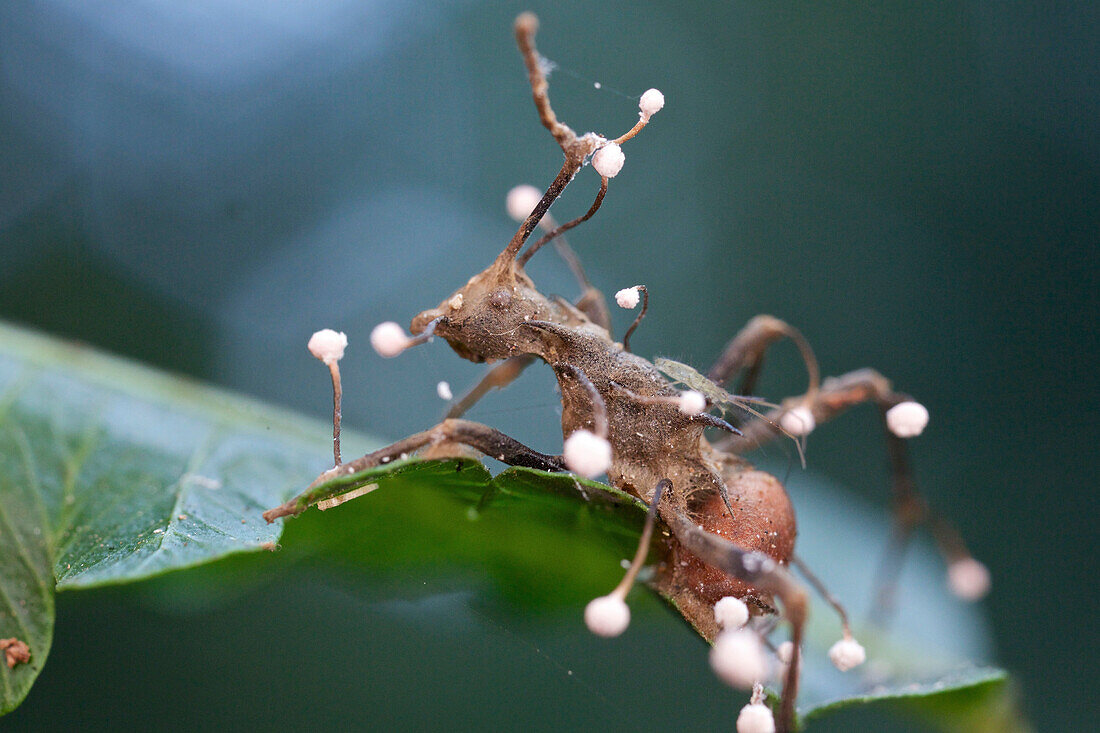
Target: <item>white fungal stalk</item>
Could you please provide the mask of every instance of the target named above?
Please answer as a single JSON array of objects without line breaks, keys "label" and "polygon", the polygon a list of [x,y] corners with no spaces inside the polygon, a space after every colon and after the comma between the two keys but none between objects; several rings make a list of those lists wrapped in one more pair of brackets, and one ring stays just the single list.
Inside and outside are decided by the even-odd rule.
[{"label": "white fungal stalk", "polygon": [[605,439],[585,429],[580,429],[571,434],[564,442],[563,457],[567,467],[572,471],[586,478],[594,478],[606,472],[611,465],[612,457],[612,451],[610,443]]},{"label": "white fungal stalk", "polygon": [[742,630],[722,631],[716,639],[709,656],[711,667],[718,677],[731,686],[743,689],[751,689],[755,682],[766,679],[768,670],[767,663],[760,640],[752,631]]},{"label": "white fungal stalk", "polygon": [[665,101],[664,95],[658,89],[652,88],[643,93],[639,101],[639,115],[642,120],[648,122],[651,117],[663,108]]},{"label": "white fungal stalk", "polygon": [[309,340],[307,346],[312,355],[323,362],[329,369],[332,382],[333,394],[333,450],[334,466],[339,466],[341,462],[340,445],[342,390],[340,373],[338,364],[339,360],[343,358],[348,341],[346,335],[342,332],[337,332],[331,329],[323,329],[314,333]]},{"label": "white fungal stalk", "polygon": [[951,561],[948,567],[948,581],[951,591],[958,597],[964,600],[971,601],[979,600],[987,594],[991,587],[990,573],[984,564],[971,557]]},{"label": "white fungal stalk", "polygon": [[370,341],[372,346],[379,355],[388,358],[396,357],[412,344],[414,340],[408,336],[400,325],[392,321],[387,321],[377,325],[370,334]]},{"label": "white fungal stalk", "polygon": [[666,479],[657,483],[635,556],[630,563],[621,582],[610,594],[596,598],[587,604],[584,615],[586,624],[593,633],[605,637],[619,636],[629,626],[630,614],[625,599],[646,559],[653,533],[657,515],[657,506],[666,487],[672,484]]},{"label": "white fungal stalk", "polygon": [[764,702],[765,695],[762,685],[758,683],[753,685],[753,692],[749,704],[742,708],[737,718],[736,727],[737,733],[775,733],[776,728],[774,718],[770,708]]},{"label": "white fungal stalk", "polygon": [[640,292],[638,286],[627,287],[616,292],[614,297],[616,302],[621,308],[629,310],[635,308],[640,301]]},{"label": "white fungal stalk", "polygon": [[544,194],[533,186],[528,184],[514,186],[508,193],[506,199],[506,206],[509,216],[517,222],[523,222],[535,208]]},{"label": "white fungal stalk", "polygon": [[866,653],[863,647],[852,636],[845,636],[831,647],[828,653],[829,658],[837,669],[844,672],[862,664],[866,659]]},{"label": "white fungal stalk", "polygon": [[893,406],[886,413],[886,421],[888,429],[896,436],[902,438],[909,438],[918,436],[923,432],[929,421],[929,411],[921,404],[915,401],[909,400]]},{"label": "white fungal stalk", "polygon": [[594,153],[591,160],[593,167],[602,177],[613,178],[620,172],[625,162],[625,156],[619,144],[614,142],[609,142]]},{"label": "white fungal stalk", "polygon": [[816,422],[812,412],[806,405],[800,405],[789,410],[780,417],[780,425],[785,431],[794,436],[799,437],[805,436],[811,433],[816,427]]},{"label": "white fungal stalk", "polygon": [[617,589],[610,594],[593,599],[586,606],[584,613],[585,624],[591,632],[602,637],[609,638],[621,635],[629,625],[630,619],[630,612],[622,594]]},{"label": "white fungal stalk", "polygon": [[749,621],[749,610],[746,604],[742,600],[732,596],[727,596],[719,600],[714,606],[714,612],[716,623],[725,630],[735,630],[744,626]]},{"label": "white fungal stalk", "polygon": [[323,329],[314,333],[309,340],[308,348],[312,355],[327,365],[331,365],[343,358],[348,342],[346,335],[342,332],[337,332],[331,329]]}]

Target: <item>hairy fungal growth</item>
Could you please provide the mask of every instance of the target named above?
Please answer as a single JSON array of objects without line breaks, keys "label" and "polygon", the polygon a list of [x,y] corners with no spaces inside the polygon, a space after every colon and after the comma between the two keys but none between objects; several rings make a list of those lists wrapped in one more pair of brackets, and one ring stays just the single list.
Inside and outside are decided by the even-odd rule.
[{"label": "hairy fungal growth", "polygon": [[[507,210],[521,224],[495,260],[435,306],[413,317],[408,335],[396,322],[381,323],[371,335],[371,344],[382,357],[393,357],[438,335],[463,359],[495,364],[469,393],[452,401],[449,385],[438,384],[438,394],[452,403],[446,420],[418,434],[324,472],[303,494],[263,514],[268,521],[298,514],[321,499],[313,489],[342,474],[352,474],[425,449],[433,457],[460,454],[469,447],[509,464],[557,472],[570,471],[590,477],[606,473],[608,482],[651,506],[639,549],[621,585],[590,603],[583,618],[598,636],[623,634],[631,620],[625,599],[654,539],[660,560],[651,582],[714,647],[710,658],[717,673],[732,685],[755,691],[738,721],[738,730],[769,730],[772,724],[760,685],[776,667],[782,679],[782,696],[773,726],[780,731],[793,730],[807,592],[790,570],[793,565],[839,614],[843,637],[829,655],[844,670],[863,662],[863,649],[852,637],[845,611],[795,555],[796,521],[787,493],[777,478],[754,468],[741,454],[779,436],[803,438],[856,403],[872,402],[880,408],[892,468],[895,505],[894,538],[883,566],[881,599],[888,605],[904,546],[916,526],[928,521],[952,568],[951,584],[959,595],[975,599],[989,587],[984,567],[970,556],[955,531],[915,492],[904,439],[920,434],[929,420],[927,410],[870,369],[820,381],[815,355],[799,331],[771,315],[754,317],[730,342],[706,376],[671,360],[649,361],[630,352],[628,339],[648,307],[648,290],[639,284],[616,292],[618,306],[642,309],[621,344],[612,337],[606,299],[589,281],[562,234],[595,215],[605,197],[610,179],[626,170],[624,148],[666,103],[662,93],[652,88],[640,97],[638,122],[615,139],[592,132],[578,134],[558,118],[550,103],[544,66],[534,44],[538,20],[528,12],[516,18],[515,33],[539,118],[564,153],[561,169],[546,188],[518,187],[508,195]],[[504,387],[536,360],[553,368],[561,391],[563,451],[560,455],[543,454],[486,425],[462,419],[462,414],[490,389]],[[767,348],[783,338],[798,346],[808,372],[807,392],[776,405],[727,393],[723,385],[739,376],[738,393],[753,393]],[[584,293],[575,303],[542,294],[524,271],[527,260],[551,241],[575,274]],[[547,210],[589,162],[600,180],[590,210],[565,224],[557,224]],[[329,331],[316,335],[310,349],[332,369],[334,386],[339,386],[335,363],[343,353],[344,335]],[[770,630],[769,615],[785,622],[789,635],[780,660],[768,659],[762,636]],[[532,234],[541,226],[544,234],[528,246]]]}]

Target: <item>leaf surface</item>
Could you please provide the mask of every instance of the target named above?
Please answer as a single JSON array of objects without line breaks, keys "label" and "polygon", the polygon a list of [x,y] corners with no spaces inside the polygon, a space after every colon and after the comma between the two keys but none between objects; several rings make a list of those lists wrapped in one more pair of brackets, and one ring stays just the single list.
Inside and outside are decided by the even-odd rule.
[{"label": "leaf surface", "polygon": [[0,711],[11,710],[24,698],[48,654],[53,635],[53,591],[132,581],[239,552],[256,550],[277,540],[279,528],[265,524],[259,512],[281,500],[314,474],[325,452],[325,428],[320,424],[91,351],[0,323],[0,638],[19,638],[30,647],[31,662],[10,668],[0,664]]}]

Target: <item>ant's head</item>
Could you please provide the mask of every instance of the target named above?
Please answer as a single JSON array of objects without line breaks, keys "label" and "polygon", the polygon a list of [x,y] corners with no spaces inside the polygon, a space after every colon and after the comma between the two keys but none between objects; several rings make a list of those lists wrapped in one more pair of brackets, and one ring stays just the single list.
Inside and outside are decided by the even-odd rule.
[{"label": "ant's head", "polygon": [[431,332],[444,338],[460,356],[475,362],[507,358],[518,353],[530,353],[536,345],[539,334],[523,325],[526,321],[550,318],[553,305],[537,289],[518,265],[503,271],[495,263],[472,278],[436,307],[421,312],[412,321],[411,332],[418,335]]},{"label": "ant's head", "polygon": [[[572,144],[563,147],[567,152],[565,164],[545,194],[532,186],[517,186],[508,195],[507,206],[509,213],[520,225],[506,247],[488,268],[474,276],[437,307],[422,312],[413,319],[411,329],[414,334],[434,333],[445,338],[460,356],[477,362],[505,358],[520,353],[540,353],[537,347],[544,335],[524,325],[529,321],[563,322],[572,319],[572,309],[541,294],[525,272],[525,264],[542,246],[589,218],[598,210],[606,193],[609,178],[617,174],[622,165],[623,155],[618,145],[592,133],[573,138]],[[594,202],[585,215],[559,226],[548,213],[548,209],[589,159],[602,180]],[[545,234],[521,252],[530,235],[541,226]],[[571,265],[577,273],[580,265],[570,253]],[[583,286],[588,283],[580,273]]]}]

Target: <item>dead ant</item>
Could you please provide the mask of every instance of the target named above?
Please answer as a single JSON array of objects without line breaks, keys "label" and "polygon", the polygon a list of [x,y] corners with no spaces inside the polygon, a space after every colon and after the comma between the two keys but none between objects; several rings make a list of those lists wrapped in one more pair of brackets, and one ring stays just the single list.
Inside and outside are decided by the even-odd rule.
[{"label": "dead ant", "polygon": [[[537,17],[527,12],[516,19],[515,32],[539,116],[565,154],[563,166],[545,193],[517,188],[509,198],[509,209],[523,223],[494,262],[443,301],[413,318],[410,337],[395,323],[380,324],[371,335],[372,345],[384,356],[393,356],[436,335],[444,338],[459,355],[474,362],[500,362],[434,427],[344,464],[339,457],[340,384],[337,365],[347,339],[329,330],[316,333],[309,348],[331,368],[334,386],[334,467],[314,480],[312,489],[341,474],[352,474],[423,449],[428,457],[453,455],[467,446],[508,464],[558,472],[572,470],[589,478],[606,473],[610,484],[650,504],[650,511],[636,557],[618,589],[588,605],[585,619],[596,634],[620,634],[630,620],[624,599],[645,557],[656,524],[662,558],[652,582],[705,638],[715,644],[712,661],[717,672],[730,683],[754,688],[753,703],[745,708],[745,730],[767,729],[771,717],[756,683],[767,675],[757,633],[735,630],[753,616],[777,614],[790,624],[790,642],[779,649],[785,668],[777,728],[784,732],[794,727],[801,641],[807,610],[807,594],[787,569],[793,564],[839,613],[844,637],[829,654],[842,670],[863,662],[863,650],[851,636],[845,613],[794,553],[796,522],[786,491],[776,478],[751,466],[740,454],[780,435],[800,437],[857,403],[872,401],[881,409],[893,475],[894,537],[889,563],[897,563],[915,526],[928,520],[949,562],[952,587],[962,596],[979,597],[989,586],[984,566],[972,559],[956,533],[927,506],[914,487],[904,439],[920,433],[928,419],[927,411],[869,368],[821,381],[813,352],[800,331],[771,316],[757,316],[734,337],[705,377],[684,365],[662,359],[652,363],[630,352],[629,338],[647,310],[649,293],[641,286],[620,290],[615,299],[622,307],[644,306],[620,344],[613,340],[606,300],[590,283],[561,235],[594,215],[624,160],[620,145],[634,137],[664,104],[663,94],[654,89],[641,96],[639,121],[614,141],[591,132],[578,136],[551,108],[543,62],[534,45]],[[563,454],[542,454],[490,427],[460,418],[489,389],[505,387],[537,358],[552,366],[561,391]],[[768,347],[783,338],[792,340],[801,352],[810,379],[806,393],[774,405],[731,395],[720,386],[741,373],[740,394],[752,394]],[[585,291],[575,304],[540,293],[523,268],[542,246],[554,240]],[[600,188],[588,212],[566,224],[555,225],[546,212],[579,171],[590,161],[600,177]],[[264,514],[267,521],[298,514],[320,498],[309,490]],[[759,417],[737,427],[709,411],[733,407]],[[521,253],[521,249],[539,224],[549,231]],[[704,433],[710,427],[727,433],[714,443]],[[757,729],[751,726],[753,716],[767,718]],[[881,598],[887,599],[892,585],[886,580]],[[882,577],[895,577],[888,564]]]}]

